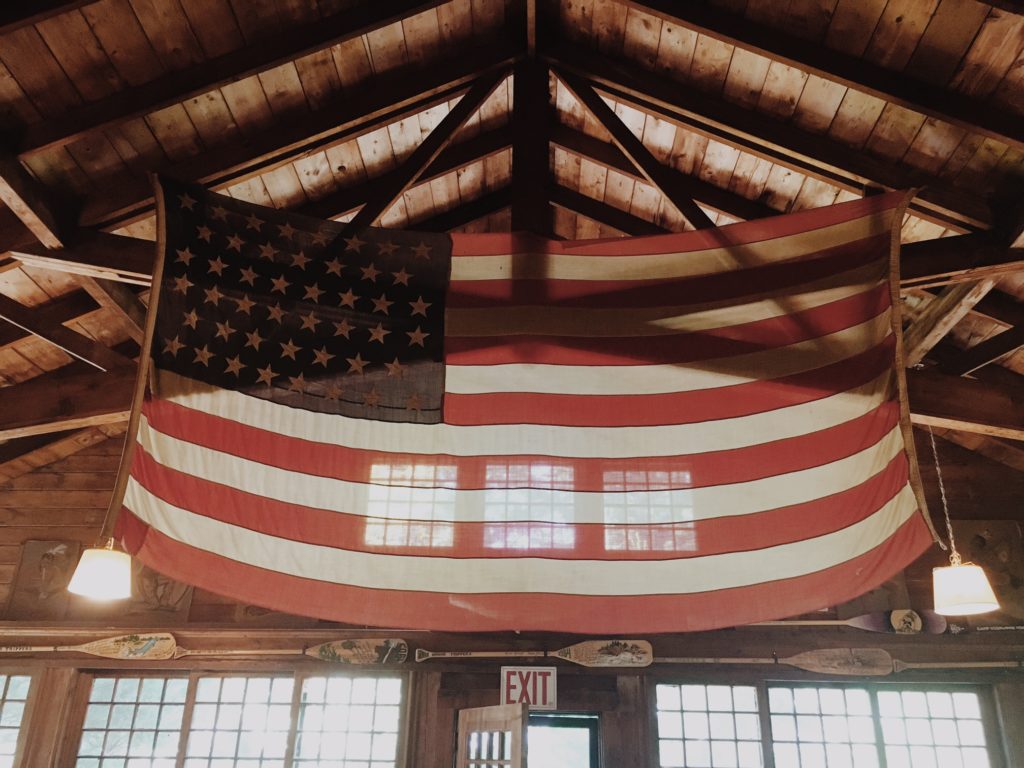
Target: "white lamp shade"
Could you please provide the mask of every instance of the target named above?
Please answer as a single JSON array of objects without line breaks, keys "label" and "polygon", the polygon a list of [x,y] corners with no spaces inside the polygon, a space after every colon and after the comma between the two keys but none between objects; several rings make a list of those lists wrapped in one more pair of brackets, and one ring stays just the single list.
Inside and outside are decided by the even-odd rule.
[{"label": "white lamp shade", "polygon": [[934,605],[936,613],[947,615],[972,615],[990,612],[999,608],[999,604],[984,572],[980,566],[969,564],[933,568]]},{"label": "white lamp shade", "polygon": [[82,556],[68,586],[70,592],[96,600],[111,600],[124,599],[131,596],[131,558],[127,553],[111,548],[90,548],[85,551]]}]

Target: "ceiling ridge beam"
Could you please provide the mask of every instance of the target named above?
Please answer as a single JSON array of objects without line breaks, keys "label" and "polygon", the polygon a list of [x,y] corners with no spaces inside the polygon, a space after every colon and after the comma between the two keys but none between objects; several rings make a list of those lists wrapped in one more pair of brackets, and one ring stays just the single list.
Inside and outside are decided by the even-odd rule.
[{"label": "ceiling ridge beam", "polygon": [[[743,220],[750,220],[782,214],[768,206],[716,186],[711,183],[666,165],[667,172],[674,176],[674,183],[700,204],[735,218]],[[628,157],[613,144],[558,122],[551,130],[551,142],[566,151],[640,180],[646,179]]]},{"label": "ceiling ridge beam", "polygon": [[401,195],[419,178],[452,139],[457,131],[478,111],[481,106],[504,80],[508,74],[504,69],[483,76],[474,82],[468,91],[438,124],[400,165],[397,173],[389,176],[387,180],[356,214],[342,232],[342,236],[357,232],[371,225],[396,202]]},{"label": "ceiling ridge beam", "polygon": [[551,209],[544,194],[549,184],[550,171],[549,160],[549,138],[552,121],[549,86],[549,71],[546,65],[532,57],[516,66],[513,81],[513,102],[512,125],[513,133],[511,231],[527,231],[543,237],[552,234]]},{"label": "ceiling ridge beam", "polygon": [[214,90],[226,85],[376,30],[407,17],[442,4],[446,0],[377,0],[377,2],[356,5],[344,11],[296,28],[276,30],[274,34],[217,57],[184,69],[169,72],[153,80],[70,110],[61,116],[26,127],[19,146],[19,155],[28,156],[70,143],[92,131],[105,129]]},{"label": "ceiling ridge beam", "polygon": [[1002,142],[1019,149],[1024,149],[1024,125],[1019,116],[1009,114],[981,101],[879,65],[869,60],[816,44],[788,33],[783,29],[765,27],[733,14],[725,13],[710,6],[696,3],[681,3],[670,0],[620,0],[624,4],[668,22],[873,96],[896,105]]},{"label": "ceiling ridge beam", "polygon": [[985,229],[992,225],[992,212],[984,200],[948,186],[943,181],[865,154],[826,137],[806,132],[766,115],[750,112],[721,98],[702,93],[630,62],[615,60],[564,40],[544,49],[544,56],[550,63],[582,78],[598,91],[692,131],[849,191],[861,192],[868,182],[891,189],[906,189],[917,186],[925,186],[910,204],[911,213],[922,218],[961,230]]},{"label": "ceiling ridge beam", "polygon": [[677,178],[653,154],[585,80],[571,73],[556,68],[556,75],[571,93],[597,120],[611,136],[614,144],[627,156],[644,178],[670,202],[695,229],[708,229],[714,227],[714,223],[686,191],[677,184]]}]

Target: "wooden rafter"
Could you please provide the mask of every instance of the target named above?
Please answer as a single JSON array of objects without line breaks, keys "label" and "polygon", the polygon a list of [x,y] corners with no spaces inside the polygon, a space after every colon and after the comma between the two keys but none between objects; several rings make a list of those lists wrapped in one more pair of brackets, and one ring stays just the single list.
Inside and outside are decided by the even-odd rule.
[{"label": "wooden rafter", "polygon": [[450,210],[411,224],[411,229],[436,232],[448,232],[510,207],[512,203],[512,196],[511,187],[506,186],[460,205]]},{"label": "wooden rafter", "polygon": [[992,363],[1024,346],[1024,326],[1018,326],[1003,331],[963,351],[955,359],[945,362],[942,367],[945,372],[954,375],[967,375],[986,365]]},{"label": "wooden rafter", "polygon": [[85,291],[101,306],[112,312],[117,322],[129,337],[139,344],[143,342],[146,313],[146,307],[129,287],[122,283],[101,278],[81,277],[79,281]]},{"label": "wooden rafter", "polygon": [[41,247],[37,244],[15,248],[11,253],[24,263],[42,268],[99,278],[146,285],[150,284],[155,257],[155,245],[150,241],[83,229],[76,231],[74,239],[64,249],[52,250]]},{"label": "wooden rafter", "polygon": [[908,396],[912,421],[917,424],[933,426],[1024,441],[1024,390],[927,371],[907,370]]},{"label": "wooden rafter", "polygon": [[501,70],[482,77],[474,83],[469,90],[401,165],[398,173],[391,176],[364,205],[346,227],[344,233],[357,232],[373,224],[424,172],[452,139],[455,134],[480,107],[506,77],[506,71]]},{"label": "wooden rafter", "polygon": [[[37,306],[31,309],[33,323],[46,327],[62,324],[69,322],[98,309],[97,303],[83,290],[75,290]],[[31,333],[18,326],[7,323],[0,323],[0,349],[28,337]]]},{"label": "wooden rafter", "polygon": [[906,244],[901,247],[901,283],[905,286],[930,287],[957,282],[965,282],[1010,274],[1024,270],[1024,248],[1010,248],[993,240],[989,233],[972,233],[972,234],[941,238]]},{"label": "wooden rafter", "polygon": [[910,211],[922,218],[962,230],[985,228],[991,225],[992,213],[986,202],[964,191],[954,189],[940,179],[922,178],[920,173],[870,156],[831,139],[804,131],[770,116],[749,111],[739,106],[626,62],[618,61],[562,40],[544,49],[543,55],[552,65],[581,77],[597,90],[684,128],[733,146],[743,151],[850,191],[860,192],[868,182],[890,189],[903,189],[928,184],[911,204]]},{"label": "wooden rafter", "polygon": [[920,363],[928,353],[994,286],[994,280],[986,279],[977,282],[952,285],[947,287],[925,307],[924,311],[905,329],[903,335],[904,363],[909,367]]},{"label": "wooden rafter", "polygon": [[683,216],[696,229],[712,228],[715,224],[686,191],[678,186],[676,175],[660,163],[643,143],[622,121],[585,80],[573,74],[556,69],[557,76],[575,97],[598,121],[609,132],[615,145],[626,155],[647,181],[655,187]]},{"label": "wooden rafter", "polygon": [[511,230],[516,231],[529,231],[542,236],[550,234],[551,228],[550,207],[542,192],[548,187],[549,171],[549,134],[551,119],[548,68],[533,58],[518,64],[514,74],[513,115],[512,193]]},{"label": "wooden rafter", "polygon": [[58,217],[44,188],[28,173],[15,156],[0,149],[0,198],[14,214],[43,245],[49,248],[59,248],[63,245]]},{"label": "wooden rafter", "polygon": [[72,356],[102,371],[124,368],[134,369],[136,363],[102,344],[58,323],[46,324],[39,323],[38,319],[31,309],[6,296],[0,295],[0,318],[46,341]]},{"label": "wooden rafter", "polygon": [[108,129],[133,118],[140,117],[288,62],[371,32],[406,17],[441,4],[444,0],[379,0],[378,2],[359,4],[305,26],[283,30],[257,44],[249,45],[185,69],[172,71],[152,81],[71,110],[62,116],[28,126],[18,151],[24,156],[70,143],[92,131]]},{"label": "wooden rafter", "polygon": [[9,0],[0,7],[0,36],[27,26],[33,25],[44,20],[77,9],[96,0]]},{"label": "wooden rafter", "polygon": [[[779,214],[779,212],[762,203],[718,187],[695,176],[689,175],[665,165],[666,174],[673,175],[673,185],[704,206],[742,220],[750,220]],[[570,153],[590,160],[639,180],[647,180],[629,158],[614,145],[562,124],[556,124],[551,130],[551,143]]]},{"label": "wooden rafter", "polygon": [[121,422],[128,419],[136,375],[135,368],[122,368],[106,373],[89,369],[81,364],[74,364],[3,389],[4,408],[0,420],[0,439],[10,439]]},{"label": "wooden rafter", "polygon": [[670,231],[658,225],[563,186],[556,184],[551,186],[548,196],[552,205],[606,225],[626,234],[637,236],[664,234]]},{"label": "wooden rafter", "polygon": [[776,27],[759,26],[740,16],[722,12],[712,6],[696,3],[681,3],[670,0],[621,0],[626,4],[671,23],[876,97],[899,106],[986,136],[1019,149],[1024,149],[1024,125],[1018,117],[959,92],[928,83],[874,63],[870,60],[805,40]]}]

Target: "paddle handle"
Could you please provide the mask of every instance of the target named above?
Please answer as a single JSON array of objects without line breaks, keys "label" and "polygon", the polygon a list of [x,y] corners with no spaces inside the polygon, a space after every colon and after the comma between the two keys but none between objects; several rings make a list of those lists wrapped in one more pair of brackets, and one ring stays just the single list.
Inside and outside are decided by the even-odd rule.
[{"label": "paddle handle", "polygon": [[723,658],[701,657],[657,657],[653,660],[658,663],[693,664],[740,664],[763,665],[775,665],[779,663],[779,660],[772,658],[749,658],[727,657]]},{"label": "paddle handle", "polygon": [[543,658],[549,655],[544,651],[429,651],[422,649],[416,649],[416,661],[420,662],[437,658]]},{"label": "paddle handle", "polygon": [[917,669],[937,669],[986,668],[1009,669],[1024,667],[1024,662],[1018,661],[989,661],[967,662],[906,662],[896,659],[893,663],[894,671],[898,672]]},{"label": "paddle handle", "polygon": [[300,655],[304,654],[304,649],[189,649],[178,647],[175,651],[173,658],[177,659],[189,656],[255,656]]},{"label": "paddle handle", "polygon": [[21,653],[44,652],[56,652],[72,650],[79,650],[73,646],[0,646],[0,653]]}]

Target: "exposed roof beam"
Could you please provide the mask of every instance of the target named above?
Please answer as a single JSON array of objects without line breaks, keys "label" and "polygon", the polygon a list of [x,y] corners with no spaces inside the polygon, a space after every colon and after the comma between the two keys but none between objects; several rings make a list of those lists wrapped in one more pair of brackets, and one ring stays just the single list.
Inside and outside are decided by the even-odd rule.
[{"label": "exposed roof beam", "polygon": [[931,349],[993,288],[995,280],[986,279],[972,283],[962,283],[945,287],[940,294],[931,300],[921,314],[903,331],[903,342],[904,364],[909,367],[920,363]]},{"label": "exposed roof beam", "polygon": [[[35,323],[45,326],[51,326],[68,322],[98,309],[96,302],[83,290],[74,290],[41,305],[35,306],[31,310]],[[15,343],[33,334],[20,327],[7,323],[0,323],[0,349],[9,344]]]},{"label": "exposed roof beam", "polygon": [[141,345],[143,343],[145,322],[147,309],[133,290],[123,283],[100,278],[83,277],[78,280],[86,292],[101,306],[113,313],[116,321],[130,338]]},{"label": "exposed roof beam", "polygon": [[[181,180],[198,182],[216,188],[240,182],[288,163],[300,156],[321,151],[459,96],[479,77],[500,70],[507,70],[519,55],[518,51],[507,45],[496,43],[484,48],[464,51],[457,59],[437,63],[413,72],[398,72],[380,76],[358,93],[348,95],[333,105],[259,134],[251,139],[210,150],[157,170]],[[111,191],[84,201],[79,223],[84,226],[111,228],[150,214],[153,209],[153,191],[147,178],[113,185]]]},{"label": "exposed roof beam", "polygon": [[1024,444],[1008,441],[982,434],[961,432],[948,429],[933,427],[935,435],[939,436],[948,441],[975,452],[987,458],[1018,470],[1024,473]]},{"label": "exposed roof beam", "polygon": [[450,210],[433,216],[427,219],[411,224],[409,229],[436,232],[447,232],[507,208],[512,204],[512,196],[511,187],[505,187],[458,206]]},{"label": "exposed roof beam", "polygon": [[5,34],[81,7],[96,0],[8,0],[0,8],[0,35]]},{"label": "exposed roof beam", "polygon": [[4,408],[0,420],[0,439],[11,439],[124,421],[128,418],[135,384],[136,368],[123,368],[107,373],[86,369],[81,365],[73,364],[57,370],[3,389]]},{"label": "exposed roof beam", "polygon": [[20,154],[30,154],[70,143],[91,131],[108,128],[130,119],[139,117],[304,56],[309,55],[375,30],[408,16],[441,4],[445,0],[378,0],[372,3],[357,4],[345,10],[302,27],[279,30],[268,38],[182,70],[172,71],[152,81],[71,110],[59,117],[34,124],[26,129],[19,150]]},{"label": "exposed roof beam", "polygon": [[556,184],[550,187],[549,198],[552,205],[572,212],[611,227],[629,235],[639,236],[665,234],[670,231],[658,225],[611,206],[563,186]]},{"label": "exposed roof beam", "polygon": [[36,469],[53,463],[125,431],[125,426],[113,424],[73,431],[67,434],[53,433],[33,436],[7,442],[2,448],[12,447],[11,455],[0,456],[0,481],[10,480],[28,473]]},{"label": "exposed roof beam", "polygon": [[1024,326],[1017,326],[1001,332],[963,351],[955,358],[942,365],[943,371],[952,375],[966,375],[1007,355],[1024,346]]},{"label": "exposed roof beam", "polygon": [[[416,182],[421,184],[482,160],[510,148],[512,141],[512,131],[508,125],[479,134],[471,139],[448,145],[424,171]],[[399,170],[393,170],[360,184],[335,191],[317,201],[297,209],[298,213],[319,218],[335,218],[358,208],[392,182],[390,177],[397,176]]]},{"label": "exposed roof beam", "polygon": [[77,231],[74,240],[61,250],[48,250],[37,244],[12,250],[12,254],[25,263],[47,269],[99,278],[144,285],[150,285],[155,257],[155,242],[83,229]]},{"label": "exposed roof beam", "polygon": [[945,375],[929,371],[912,370],[906,370],[911,419],[916,424],[937,426],[967,432],[1024,440],[1024,390],[996,385],[965,378]]},{"label": "exposed roof beam", "polygon": [[778,28],[770,28],[754,24],[741,16],[722,12],[711,6],[695,3],[681,3],[670,0],[621,0],[626,4],[674,24],[871,95],[904,108],[939,119],[974,133],[978,133],[1024,150],[1024,124],[1017,115],[1012,115],[979,100],[878,65],[866,59],[812,43]]},{"label": "exposed roof beam", "polygon": [[[748,220],[781,214],[779,212],[755,200],[750,200],[730,191],[722,189],[697,177],[688,175],[668,166],[664,166],[669,174],[674,176],[673,184],[704,206],[742,220]],[[559,123],[554,126],[551,133],[551,142],[570,153],[580,156],[640,180],[646,180],[630,159],[614,145]]]},{"label": "exposed roof beam", "polygon": [[[135,362],[102,344],[58,323],[41,323],[31,308],[0,294],[0,318],[15,326],[44,340],[68,354],[102,371],[107,371],[127,367],[134,369]],[[5,394],[5,408],[7,403]]]},{"label": "exposed roof beam", "polygon": [[610,134],[615,145],[626,155],[647,181],[655,187],[683,216],[696,229],[712,228],[714,224],[688,193],[676,184],[676,175],[658,161],[651,152],[584,79],[558,69],[557,76],[575,97],[597,120]]},{"label": "exposed roof beam", "polygon": [[45,190],[25,169],[15,156],[0,149],[0,198],[42,244],[49,248],[59,248],[63,245],[60,230],[59,219]]},{"label": "exposed roof beam", "polygon": [[907,287],[911,286],[924,288],[951,283],[971,281],[1010,274],[1024,270],[1024,248],[1009,248],[992,240],[988,233],[974,233],[966,235],[955,236],[905,244],[901,248],[901,284]]},{"label": "exposed roof beam", "polygon": [[553,64],[578,75],[609,96],[674,123],[684,128],[736,147],[746,152],[848,190],[859,192],[868,181],[893,190],[927,185],[910,205],[911,212],[920,217],[962,230],[988,227],[992,221],[989,206],[977,196],[950,187],[941,181],[871,156],[828,138],[806,132],[771,117],[753,112],[706,93],[702,93],[631,63],[614,60],[561,39],[545,50],[544,55]]},{"label": "exposed roof beam", "polygon": [[500,70],[483,76],[474,83],[469,90],[438,124],[402,163],[396,174],[391,175],[388,179],[366,203],[346,226],[343,234],[357,232],[373,224],[424,172],[452,139],[455,134],[480,107],[506,77],[506,71]]},{"label": "exposed roof beam", "polygon": [[[532,58],[517,65],[513,81],[514,89],[512,123],[513,130],[511,231],[529,231],[541,236],[548,236],[552,231],[551,210],[543,193],[549,182],[549,133],[552,121],[550,103],[548,68],[540,62]],[[533,6],[533,0],[527,0],[528,6]],[[534,24],[536,11],[535,6],[533,10]]]}]

